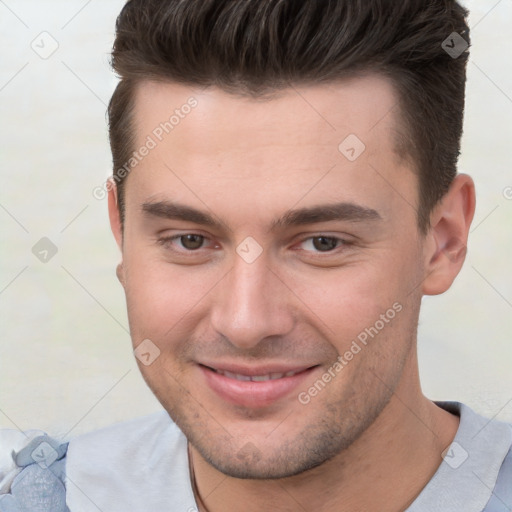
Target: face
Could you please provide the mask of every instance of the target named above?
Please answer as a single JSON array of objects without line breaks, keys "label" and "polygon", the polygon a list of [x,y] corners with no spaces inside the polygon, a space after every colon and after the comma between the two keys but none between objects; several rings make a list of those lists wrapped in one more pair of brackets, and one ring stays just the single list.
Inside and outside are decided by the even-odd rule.
[{"label": "face", "polygon": [[417,228],[417,178],[407,162],[400,160],[394,150],[394,135],[398,128],[394,88],[381,77],[369,76],[332,84],[288,89],[267,100],[233,96],[214,88],[194,89],[180,85],[145,83],[138,88],[135,106],[136,148],[149,147],[126,178],[126,210],[120,275],[126,294],[133,347],[144,347],[145,359],[139,365],[146,382],[201,456],[225,474],[245,478],[274,478],[295,475],[332,458],[352,444],[386,408],[393,390],[404,384],[413,355],[420,298],[419,286],[424,276],[423,239]]}]

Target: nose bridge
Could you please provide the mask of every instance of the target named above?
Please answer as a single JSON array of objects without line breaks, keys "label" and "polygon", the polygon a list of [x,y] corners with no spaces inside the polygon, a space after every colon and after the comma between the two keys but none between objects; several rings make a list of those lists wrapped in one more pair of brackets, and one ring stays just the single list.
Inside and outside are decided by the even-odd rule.
[{"label": "nose bridge", "polygon": [[293,328],[293,317],[286,298],[285,286],[280,282],[269,268],[264,258],[259,258],[249,264],[243,258],[236,256],[233,267],[218,288],[212,308],[211,319],[214,329],[224,336],[234,345],[247,348],[253,347],[263,339],[272,336],[284,335]]}]

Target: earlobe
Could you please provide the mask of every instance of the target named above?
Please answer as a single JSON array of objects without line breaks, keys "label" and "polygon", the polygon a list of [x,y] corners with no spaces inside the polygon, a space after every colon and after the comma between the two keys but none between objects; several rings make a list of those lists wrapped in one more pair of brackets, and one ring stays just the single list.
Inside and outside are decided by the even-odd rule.
[{"label": "earlobe", "polygon": [[116,275],[118,279],[124,288],[124,269],[123,264],[122,262],[118,264],[116,268]]},{"label": "earlobe", "polygon": [[467,175],[461,174],[456,176],[445,196],[434,209],[431,215],[431,225],[425,245],[425,277],[422,288],[425,295],[434,295],[444,293],[451,285],[458,274],[466,257],[468,235],[475,208],[475,192],[473,180]]}]

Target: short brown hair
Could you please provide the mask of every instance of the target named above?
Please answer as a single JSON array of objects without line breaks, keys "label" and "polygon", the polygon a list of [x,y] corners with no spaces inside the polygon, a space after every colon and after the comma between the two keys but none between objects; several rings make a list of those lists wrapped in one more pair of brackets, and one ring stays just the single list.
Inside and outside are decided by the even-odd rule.
[{"label": "short brown hair", "polygon": [[443,49],[442,44],[456,33],[459,43],[461,34],[469,46],[469,31],[466,21],[467,11],[453,0],[128,0],[117,20],[111,66],[121,78],[108,106],[110,142],[121,217],[124,221],[124,185],[126,173],[119,172],[129,160],[134,149],[133,106],[135,86],[146,79],[168,81],[197,86],[215,86],[230,92],[254,96],[296,85],[330,82],[362,72],[377,72],[391,80],[399,96],[400,121],[404,130],[403,152],[411,161],[419,177],[419,227],[424,232],[428,230],[430,212],[446,192],[455,176],[462,132],[466,74],[467,50],[456,57]]}]

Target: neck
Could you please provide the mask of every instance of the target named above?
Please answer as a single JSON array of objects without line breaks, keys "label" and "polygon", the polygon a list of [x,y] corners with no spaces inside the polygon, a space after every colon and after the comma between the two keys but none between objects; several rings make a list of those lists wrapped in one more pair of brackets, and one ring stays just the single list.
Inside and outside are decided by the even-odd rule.
[{"label": "neck", "polygon": [[[407,509],[432,477],[442,461],[442,453],[455,437],[459,422],[458,418],[438,407],[422,395],[416,370],[409,376],[405,374],[391,399],[376,420],[351,446],[330,460],[313,469],[292,477],[273,480],[246,480],[229,477],[214,468],[191,446],[191,454],[198,493],[204,504],[199,504],[200,512],[234,512],[240,510],[240,502],[247,512],[275,509],[283,511],[312,510],[319,512],[338,510],[349,512],[364,510],[378,510],[382,512],[394,512]],[[414,385],[410,385],[415,373]]]}]

